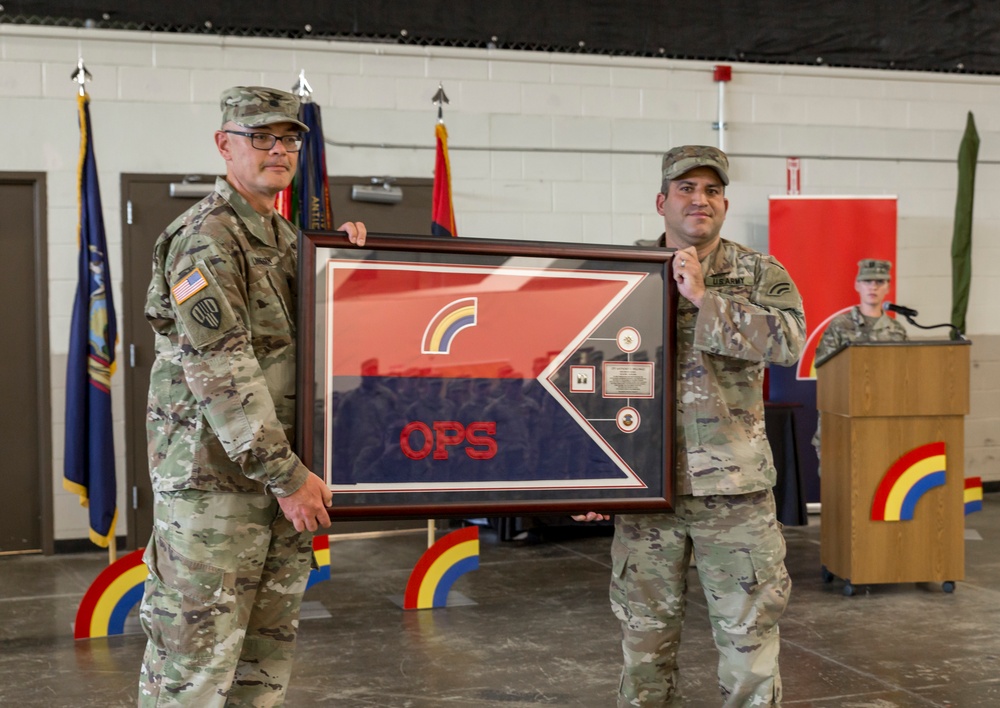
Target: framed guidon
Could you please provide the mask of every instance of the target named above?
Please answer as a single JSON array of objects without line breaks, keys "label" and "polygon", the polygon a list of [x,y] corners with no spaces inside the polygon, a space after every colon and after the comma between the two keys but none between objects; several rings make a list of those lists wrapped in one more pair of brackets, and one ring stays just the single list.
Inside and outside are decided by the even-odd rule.
[{"label": "framed guidon", "polygon": [[670,274],[671,252],[664,249],[470,239],[439,239],[371,234],[361,249],[339,233],[304,232],[299,245],[297,449],[305,464],[329,483],[336,517],[459,517],[671,509],[672,497],[676,285]]}]

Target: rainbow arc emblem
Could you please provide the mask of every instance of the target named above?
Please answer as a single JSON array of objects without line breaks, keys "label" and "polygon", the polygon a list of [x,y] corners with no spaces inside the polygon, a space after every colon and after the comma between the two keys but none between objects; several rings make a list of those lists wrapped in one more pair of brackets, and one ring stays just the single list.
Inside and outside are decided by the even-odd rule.
[{"label": "rainbow arc emblem", "polygon": [[469,297],[456,300],[442,307],[429,322],[425,330],[422,342],[421,354],[448,354],[453,340],[460,330],[477,325],[477,313],[478,305],[476,297]]},{"label": "rainbow arc emblem", "polygon": [[983,510],[983,490],[981,477],[967,477],[964,482],[964,515]]},{"label": "rainbow arc emblem", "polygon": [[[126,621],[130,613],[141,600],[148,571],[143,561],[144,549],[140,548],[127,554],[103,569],[85,593],[77,612],[74,624],[74,639],[87,639],[124,634]],[[313,538],[313,552],[316,563],[309,576],[307,587],[331,578],[330,563],[329,536],[320,533]]]},{"label": "rainbow arc emblem", "polygon": [[931,489],[945,485],[946,458],[945,451],[945,443],[941,441],[927,444],[913,449],[901,456],[888,470],[877,488],[872,506],[871,519],[875,521],[893,521],[912,520],[917,502]]},{"label": "rainbow arc emblem", "polygon": [[405,610],[440,608],[446,607],[449,591],[456,580],[461,576],[479,567],[479,541],[478,526],[468,526],[451,532],[440,539],[424,552],[412,571],[405,590],[403,608]]},{"label": "rainbow arc emblem", "polygon": [[832,320],[842,314],[850,311],[852,307],[845,307],[834,312],[821,322],[819,326],[808,335],[803,354],[796,366],[796,379],[801,380],[816,380],[817,376],[816,369],[816,351],[827,327]]}]

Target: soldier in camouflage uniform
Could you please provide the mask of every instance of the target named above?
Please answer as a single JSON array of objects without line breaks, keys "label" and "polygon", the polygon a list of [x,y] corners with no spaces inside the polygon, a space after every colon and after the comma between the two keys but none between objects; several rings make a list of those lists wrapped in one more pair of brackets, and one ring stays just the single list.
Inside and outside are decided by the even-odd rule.
[{"label": "soldier in camouflage uniform", "polygon": [[[663,186],[655,201],[666,226],[659,244],[678,249],[671,266],[678,285],[675,505],[674,513],[617,515],[612,550],[611,605],[622,626],[624,664],[619,691],[618,706],[681,706],[677,657],[685,611],[687,576],[693,555],[704,592],[718,654],[718,678],[724,706],[777,706],[781,700],[778,621],[787,603],[792,585],[784,564],[785,544],[776,515],[772,488],[777,478],[764,428],[763,375],[766,364],[792,365],[798,358],[804,343],[804,315],[800,293],[784,268],[773,258],[719,237],[727,210],[728,159],[722,151],[709,146],[683,146],[665,153],[662,164]],[[592,512],[578,519],[600,518]]]},{"label": "soldier in camouflage uniform", "polygon": [[[172,223],[157,241],[145,313],[155,332],[156,358],[152,368],[147,423],[155,525],[144,559],[149,571],[139,617],[149,639],[142,664],[138,703],[142,706],[269,706],[282,704],[291,670],[299,608],[310,570],[312,532],[331,523],[326,508],[332,494],[322,480],[307,469],[293,452],[295,363],[296,229],[273,210],[274,197],[292,181],[305,127],[298,119],[299,100],[290,93],[259,87],[235,87],[222,93],[222,128],[214,134],[217,148],[227,164],[226,177],[216,181],[215,191]],[[362,224],[343,224],[354,242],[364,244],[365,230]]]},{"label": "soldier in camouflage uniform", "polygon": [[[905,329],[900,323],[883,312],[882,305],[888,293],[891,277],[891,261],[862,258],[854,286],[859,294],[859,304],[833,318],[824,331],[816,350],[815,359],[816,365],[821,365],[831,356],[848,343],[874,341],[905,341],[908,337]],[[821,422],[818,421],[816,432],[811,441],[819,458],[821,443]]]}]

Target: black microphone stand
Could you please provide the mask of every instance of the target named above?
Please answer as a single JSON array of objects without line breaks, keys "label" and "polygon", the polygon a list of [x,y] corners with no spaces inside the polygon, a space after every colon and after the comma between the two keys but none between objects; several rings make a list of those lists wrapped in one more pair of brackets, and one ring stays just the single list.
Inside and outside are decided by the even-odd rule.
[{"label": "black microphone stand", "polygon": [[915,321],[911,315],[903,315],[903,316],[909,324],[921,329],[928,330],[939,328],[949,328],[951,331],[951,340],[966,341],[968,340],[959,329],[950,323],[945,323],[927,326],[919,324]]}]

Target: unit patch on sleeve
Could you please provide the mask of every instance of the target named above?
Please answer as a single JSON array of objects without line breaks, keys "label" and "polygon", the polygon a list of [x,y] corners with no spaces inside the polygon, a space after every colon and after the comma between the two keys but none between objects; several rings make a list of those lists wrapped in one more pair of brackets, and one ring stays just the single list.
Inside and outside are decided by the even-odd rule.
[{"label": "unit patch on sleeve", "polygon": [[181,280],[172,286],[171,291],[175,302],[179,305],[192,296],[201,290],[207,287],[208,283],[199,268],[195,268]]},{"label": "unit patch on sleeve", "polygon": [[203,326],[213,330],[218,330],[221,323],[221,312],[219,304],[215,298],[211,297],[204,297],[193,305],[191,309],[191,315],[197,322]]},{"label": "unit patch on sleeve", "polygon": [[755,302],[765,306],[785,309],[802,307],[802,300],[797,288],[785,269],[773,258],[767,257],[761,261],[769,267],[763,268],[761,280],[756,284],[755,291],[751,298]]}]

